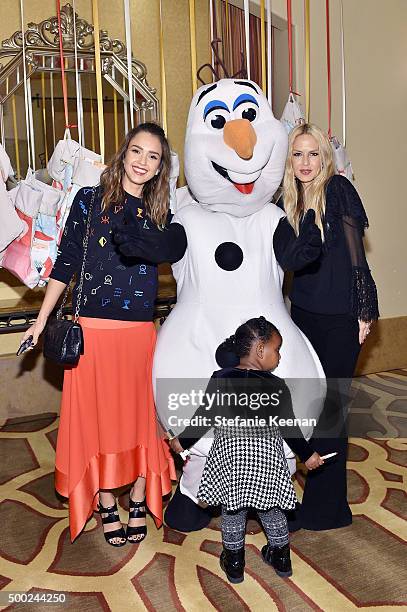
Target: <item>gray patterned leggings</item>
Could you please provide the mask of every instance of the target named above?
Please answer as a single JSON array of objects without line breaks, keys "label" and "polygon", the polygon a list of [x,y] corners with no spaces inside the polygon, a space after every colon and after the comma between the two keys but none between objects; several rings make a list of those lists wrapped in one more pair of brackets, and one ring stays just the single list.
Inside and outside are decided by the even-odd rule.
[{"label": "gray patterned leggings", "polygon": [[[248,508],[244,508],[236,511],[227,511],[226,507],[222,504],[222,516],[221,523],[223,547],[230,550],[237,550],[243,547],[245,542],[246,523]],[[276,507],[266,511],[260,510],[256,510],[266,535],[269,544],[273,547],[279,547],[283,546],[289,542],[289,535],[286,516],[279,508]]]}]

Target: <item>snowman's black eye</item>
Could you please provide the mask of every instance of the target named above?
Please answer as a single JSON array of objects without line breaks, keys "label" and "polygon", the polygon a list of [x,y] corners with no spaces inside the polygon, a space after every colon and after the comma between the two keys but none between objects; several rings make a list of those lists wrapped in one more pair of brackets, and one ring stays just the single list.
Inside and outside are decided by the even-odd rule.
[{"label": "snowman's black eye", "polygon": [[220,100],[213,100],[206,105],[204,113],[204,119],[206,127],[214,131],[223,130],[227,121],[229,121],[230,117],[230,113],[225,103]]},{"label": "snowman's black eye", "polygon": [[210,122],[212,127],[216,129],[222,129],[224,126],[226,122],[226,118],[221,115],[217,115],[213,118],[212,118]]},{"label": "snowman's black eye", "polygon": [[259,104],[257,100],[251,94],[245,93],[239,96],[235,101],[233,106],[234,116],[237,119],[241,118],[253,122],[258,118],[259,114]]},{"label": "snowman's black eye", "polygon": [[249,120],[251,122],[252,122],[256,119],[257,115],[257,110],[253,107],[251,107],[244,110],[243,110],[242,114],[242,118]]},{"label": "snowman's black eye", "polygon": [[205,123],[207,127],[211,130],[222,130],[229,119],[230,115],[229,111],[221,107],[215,107],[210,110],[207,114],[205,118]]}]

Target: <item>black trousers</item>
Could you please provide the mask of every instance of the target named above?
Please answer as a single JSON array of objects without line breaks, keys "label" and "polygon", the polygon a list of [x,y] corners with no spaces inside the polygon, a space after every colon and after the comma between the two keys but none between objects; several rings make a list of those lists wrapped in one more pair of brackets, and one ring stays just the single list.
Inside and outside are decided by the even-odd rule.
[{"label": "black trousers", "polygon": [[[321,416],[311,441],[312,447],[321,455],[337,451],[338,456],[318,469],[308,473],[300,513],[300,523],[303,528],[313,530],[322,530],[338,528],[351,524],[352,516],[347,500],[346,464],[348,442],[346,430],[346,422],[342,411],[346,410],[343,400],[349,390],[360,349],[358,320],[348,315],[323,315],[309,312],[293,305],[291,311],[292,319],[310,341],[320,360],[328,381],[327,399]],[[330,428],[336,433],[329,435]]]}]

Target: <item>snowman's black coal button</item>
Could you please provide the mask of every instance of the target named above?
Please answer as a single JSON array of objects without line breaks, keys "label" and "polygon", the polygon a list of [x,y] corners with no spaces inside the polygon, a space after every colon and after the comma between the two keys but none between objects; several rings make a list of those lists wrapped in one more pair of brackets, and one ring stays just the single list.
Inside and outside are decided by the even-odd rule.
[{"label": "snowman's black coal button", "polygon": [[217,247],[215,253],[215,260],[218,266],[222,269],[228,271],[233,271],[239,268],[243,261],[243,252],[241,248],[235,243],[231,242],[224,242]]}]

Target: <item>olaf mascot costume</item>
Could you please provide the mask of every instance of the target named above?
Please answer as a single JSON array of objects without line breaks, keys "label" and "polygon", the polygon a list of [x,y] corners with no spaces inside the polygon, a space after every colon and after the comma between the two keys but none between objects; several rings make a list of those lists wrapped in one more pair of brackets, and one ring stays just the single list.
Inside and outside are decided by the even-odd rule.
[{"label": "olaf mascot costume", "polygon": [[[287,134],[281,123],[273,115],[270,105],[257,84],[247,80],[223,79],[214,84],[201,87],[193,97],[188,118],[185,146],[185,174],[188,186],[177,191],[177,207],[172,222],[183,226],[187,241],[187,248],[182,258],[173,265],[173,273],[177,283],[177,303],[158,334],[153,373],[156,395],[158,415],[163,425],[177,433],[186,426],[172,427],[167,393],[160,393],[172,379],[172,390],[184,386],[187,379],[198,379],[202,386],[219,367],[215,358],[216,348],[246,320],[262,315],[276,325],[282,335],[281,361],[275,373],[286,380],[292,395],[294,414],[299,418],[319,416],[325,388],[324,373],[315,352],[307,339],[291,320],[282,295],[283,268],[294,270],[298,262],[318,257],[321,244],[312,245],[317,229],[311,217],[297,239],[283,212],[270,201],[282,179],[287,152]],[[166,521],[169,526],[182,531],[192,531],[207,526],[212,515],[197,505],[196,495],[212,438],[204,437],[191,448],[191,455],[184,467],[179,486],[166,511]],[[184,418],[193,416],[196,406],[182,407],[178,414]],[[286,453],[291,472],[295,473],[295,457],[285,444]],[[310,437],[313,428],[303,429],[304,436]],[[295,379],[295,385],[290,385],[290,378]]]}]

